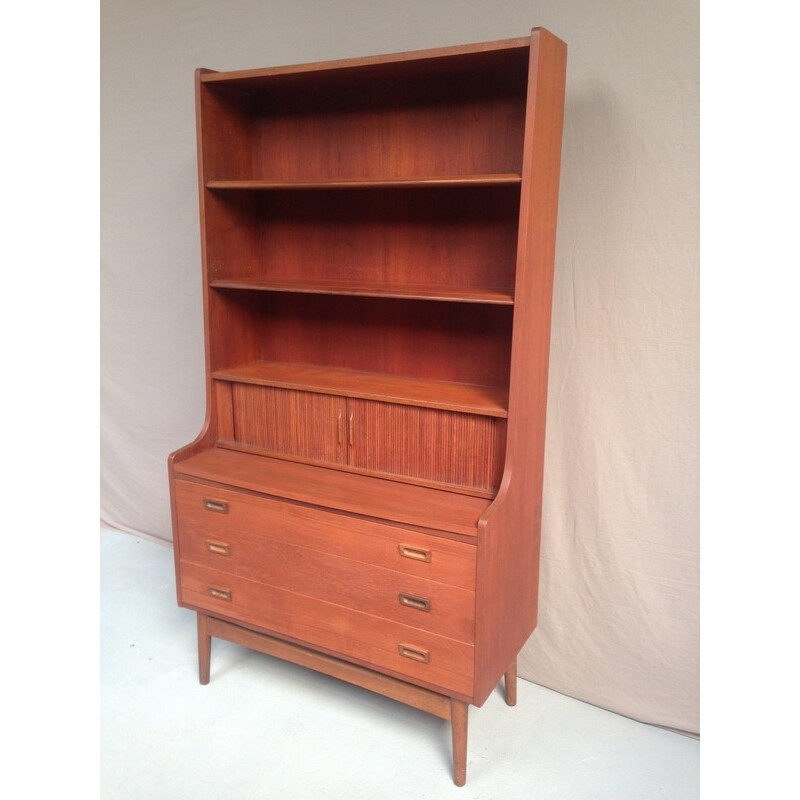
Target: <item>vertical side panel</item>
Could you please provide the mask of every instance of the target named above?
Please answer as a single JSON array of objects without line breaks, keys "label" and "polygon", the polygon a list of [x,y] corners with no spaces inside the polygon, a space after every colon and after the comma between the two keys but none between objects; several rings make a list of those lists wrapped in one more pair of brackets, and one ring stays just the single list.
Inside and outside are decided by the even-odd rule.
[{"label": "vertical side panel", "polygon": [[217,421],[215,409],[215,399],[211,389],[210,366],[210,334],[208,320],[208,297],[205,210],[204,169],[203,153],[204,131],[201,110],[201,100],[202,88],[200,79],[202,74],[213,71],[205,69],[197,69],[194,76],[195,86],[196,139],[198,164],[198,182],[202,279],[206,386],[206,412],[204,422],[200,432],[192,443],[170,454],[168,458],[168,475],[169,479],[177,596],[181,597],[181,582],[179,566],[180,554],[178,527],[179,523],[175,495],[174,465],[188,458],[211,445],[217,437]]},{"label": "vertical side panel", "polygon": [[478,544],[475,703],[481,706],[536,626],[538,606],[538,584],[544,444],[553,277],[566,69],[566,44],[545,30],[535,28],[531,37],[527,115],[523,166],[508,418],[509,431],[505,470],[499,494],[478,525]]}]

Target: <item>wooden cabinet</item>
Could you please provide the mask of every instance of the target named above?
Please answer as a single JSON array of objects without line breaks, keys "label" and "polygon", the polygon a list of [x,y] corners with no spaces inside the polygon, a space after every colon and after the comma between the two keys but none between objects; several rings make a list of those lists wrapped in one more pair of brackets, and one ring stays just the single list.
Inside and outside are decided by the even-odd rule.
[{"label": "wooden cabinet", "polygon": [[197,612],[201,683],[210,680],[210,639],[224,638],[338,677],[452,720],[455,782],[465,782],[467,706],[483,704],[504,674],[508,702],[515,702],[516,656],[536,624],[547,369],[566,51],[564,43],[541,28],[530,37],[412,53],[225,73],[197,70],[196,90],[208,412],[200,436],[169,458],[178,603]]}]

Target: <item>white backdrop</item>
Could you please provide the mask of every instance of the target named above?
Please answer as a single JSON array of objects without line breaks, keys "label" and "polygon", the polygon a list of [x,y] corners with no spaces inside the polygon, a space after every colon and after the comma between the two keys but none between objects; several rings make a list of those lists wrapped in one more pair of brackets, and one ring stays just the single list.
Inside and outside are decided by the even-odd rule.
[{"label": "white backdrop", "polygon": [[204,415],[203,347],[193,85],[194,68],[237,69],[393,52],[526,35],[535,24],[547,27],[569,45],[567,92],[555,284],[544,496],[540,624],[520,657],[521,677],[640,720],[699,733],[699,318],[698,256],[699,14],[696,0],[542,0],[342,0],[104,0],[102,7],[101,362],[102,520],[105,525],[171,539],[166,455],[196,437]]}]

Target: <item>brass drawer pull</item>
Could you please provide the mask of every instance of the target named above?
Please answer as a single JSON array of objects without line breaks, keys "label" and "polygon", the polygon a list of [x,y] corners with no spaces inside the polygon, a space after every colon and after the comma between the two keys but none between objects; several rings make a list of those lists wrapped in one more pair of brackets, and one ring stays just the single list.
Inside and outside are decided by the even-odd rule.
[{"label": "brass drawer pull", "polygon": [[224,600],[228,602],[232,601],[232,591],[209,586],[208,589],[208,593],[213,597],[219,599]]},{"label": "brass drawer pull", "polygon": [[398,547],[400,555],[407,558],[418,561],[429,562],[431,561],[431,551],[427,549],[414,547],[400,544]]},{"label": "brass drawer pull", "polygon": [[429,663],[430,659],[429,651],[424,649],[409,645],[400,644],[398,648],[400,655],[407,658],[423,663]]},{"label": "brass drawer pull", "polygon": [[431,601],[426,598],[405,593],[399,593],[399,601],[401,605],[425,612],[431,612]]},{"label": "brass drawer pull", "polygon": [[206,510],[213,511],[219,513],[228,514],[228,503],[223,501],[215,500],[207,498],[203,498],[203,505]]},{"label": "brass drawer pull", "polygon": [[218,542],[207,540],[206,543],[206,548],[210,553],[226,556],[231,556],[231,549],[229,543]]}]

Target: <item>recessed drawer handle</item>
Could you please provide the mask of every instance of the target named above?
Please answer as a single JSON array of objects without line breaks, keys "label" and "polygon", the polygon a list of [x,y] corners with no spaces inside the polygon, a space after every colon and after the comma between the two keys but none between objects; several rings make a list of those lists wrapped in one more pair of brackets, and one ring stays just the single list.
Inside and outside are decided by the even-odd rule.
[{"label": "recessed drawer handle", "polygon": [[208,588],[208,592],[212,597],[230,602],[232,599],[232,591],[209,586]]},{"label": "recessed drawer handle", "polygon": [[206,510],[213,511],[219,513],[228,514],[228,503],[223,501],[215,500],[207,498],[204,498],[203,505]]},{"label": "recessed drawer handle", "polygon": [[425,612],[431,612],[431,601],[426,598],[405,593],[399,593],[399,601],[401,605]]},{"label": "recessed drawer handle", "polygon": [[398,649],[401,656],[423,663],[429,663],[430,659],[429,651],[424,649],[408,645],[400,644]]},{"label": "recessed drawer handle", "polygon": [[418,548],[401,544],[399,547],[399,552],[402,557],[425,562],[431,562],[431,551],[423,548]]},{"label": "recessed drawer handle", "polygon": [[210,553],[226,556],[231,556],[231,549],[229,543],[218,542],[207,540],[206,543],[206,548]]}]

